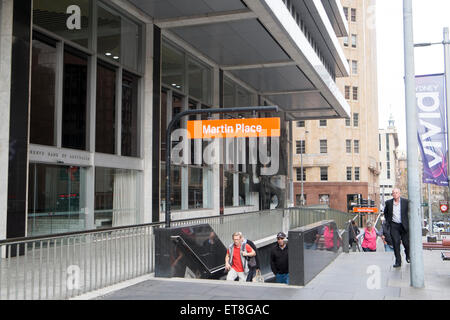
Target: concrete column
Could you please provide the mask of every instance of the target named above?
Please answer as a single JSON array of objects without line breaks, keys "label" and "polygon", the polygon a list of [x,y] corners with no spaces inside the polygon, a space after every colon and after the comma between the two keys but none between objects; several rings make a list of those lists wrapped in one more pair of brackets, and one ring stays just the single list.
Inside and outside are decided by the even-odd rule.
[{"label": "concrete column", "polygon": [[153,177],[152,167],[153,145],[153,103],[154,99],[153,90],[153,66],[154,62],[153,55],[153,34],[154,28],[153,24],[146,24],[146,29],[144,42],[145,50],[143,89],[143,103],[141,106],[141,135],[142,139],[141,146],[141,155],[144,160],[144,170],[142,182],[144,192],[142,192],[141,202],[143,207],[143,223],[149,223],[154,222],[152,216],[154,208],[152,210],[153,190],[153,178],[158,179],[160,177]]},{"label": "concrete column", "polygon": [[9,131],[11,82],[11,58],[12,36],[13,8],[13,0],[0,0],[0,75],[0,117],[2,124],[0,127],[0,177],[5,177],[0,180],[0,240],[6,239],[7,205],[8,183],[8,173],[9,151]]}]

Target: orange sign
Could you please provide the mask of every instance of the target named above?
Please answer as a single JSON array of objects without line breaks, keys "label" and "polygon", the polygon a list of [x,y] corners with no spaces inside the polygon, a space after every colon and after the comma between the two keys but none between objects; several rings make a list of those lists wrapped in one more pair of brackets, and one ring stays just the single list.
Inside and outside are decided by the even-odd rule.
[{"label": "orange sign", "polygon": [[354,213],[378,213],[378,208],[358,208],[354,207],[353,210]]},{"label": "orange sign", "polygon": [[218,138],[261,137],[265,137],[280,136],[280,118],[253,118],[249,119],[237,119],[215,120],[187,121],[187,129],[189,133],[189,139],[196,139]]}]

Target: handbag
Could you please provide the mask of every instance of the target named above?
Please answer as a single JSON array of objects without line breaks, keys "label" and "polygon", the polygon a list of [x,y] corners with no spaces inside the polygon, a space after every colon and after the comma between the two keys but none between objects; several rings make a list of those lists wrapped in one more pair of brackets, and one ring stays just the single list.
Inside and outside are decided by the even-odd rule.
[{"label": "handbag", "polygon": [[261,271],[260,270],[256,270],[256,273],[253,279],[252,278],[252,282],[256,282],[263,283],[265,282],[264,278],[261,274]]},{"label": "handbag", "polygon": [[247,256],[247,258],[248,266],[252,268],[255,267],[256,267],[257,263],[256,265],[256,259],[257,258],[253,257],[248,258]]}]

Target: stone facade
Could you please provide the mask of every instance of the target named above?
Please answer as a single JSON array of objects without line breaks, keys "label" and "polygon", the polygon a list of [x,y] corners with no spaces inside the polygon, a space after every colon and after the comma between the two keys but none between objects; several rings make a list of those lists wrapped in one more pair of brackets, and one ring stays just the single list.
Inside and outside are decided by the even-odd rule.
[{"label": "stone facade", "polygon": [[[304,192],[308,205],[320,204],[319,194],[330,194],[329,207],[347,212],[347,195],[354,194],[359,194],[365,199],[375,200],[376,206],[379,206],[379,174],[378,119],[376,33],[375,18],[375,1],[369,0],[342,0],[342,6],[348,9],[349,39],[339,39],[349,63],[350,71],[350,77],[338,79],[337,83],[351,107],[351,120],[337,119],[324,121],[316,120],[306,120],[304,124],[294,123],[294,154],[294,192],[297,199],[301,193],[300,170],[302,161],[305,169]],[[302,157],[298,149],[299,145],[298,141],[305,141],[305,152]],[[321,168],[327,168],[327,181],[322,181]],[[347,172],[347,168],[351,168],[351,178]],[[352,16],[356,17],[353,22]],[[357,172],[359,167],[359,178]]]}]

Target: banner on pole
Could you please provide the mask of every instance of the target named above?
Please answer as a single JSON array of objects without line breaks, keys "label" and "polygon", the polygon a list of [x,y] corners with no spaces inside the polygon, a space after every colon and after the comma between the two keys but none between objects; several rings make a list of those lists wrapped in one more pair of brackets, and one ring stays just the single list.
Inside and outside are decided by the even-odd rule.
[{"label": "banner on pole", "polygon": [[416,91],[418,115],[418,137],[423,165],[423,182],[440,186],[449,186],[447,168],[448,158],[447,153],[448,149],[447,136],[447,121],[445,97],[445,78],[443,74],[436,75],[416,76]]}]

